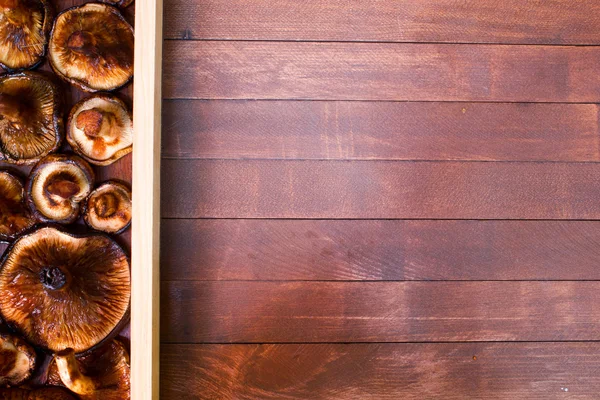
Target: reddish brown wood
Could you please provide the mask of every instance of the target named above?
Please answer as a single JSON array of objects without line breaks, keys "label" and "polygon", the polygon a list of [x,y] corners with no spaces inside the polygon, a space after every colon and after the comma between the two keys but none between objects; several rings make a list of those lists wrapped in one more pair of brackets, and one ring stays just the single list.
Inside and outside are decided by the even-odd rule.
[{"label": "reddish brown wood", "polygon": [[596,28],[599,23],[600,5],[594,0],[563,2],[558,1],[480,0],[473,2],[449,0],[401,0],[391,1],[369,0],[336,1],[324,0],[280,0],[276,1],[204,0],[200,5],[190,1],[172,0],[165,10],[165,36],[169,38],[200,39],[304,40],[430,42],[441,42],[581,44],[600,44],[600,31]]},{"label": "reddish brown wood", "polygon": [[600,279],[600,222],[581,221],[402,221],[340,220],[336,221],[306,220],[162,220],[162,278],[166,280],[478,280],[556,280]]},{"label": "reddish brown wood", "polygon": [[162,216],[172,218],[385,218],[464,219],[600,219],[600,163],[538,163],[438,162],[308,161],[256,161],[163,160]]},{"label": "reddish brown wood", "polygon": [[179,158],[255,158],[314,159],[412,159],[429,160],[600,161],[600,135],[598,131],[598,105],[528,104],[340,102],[252,101],[207,101],[171,100],[164,103],[163,156]]},{"label": "reddish brown wood", "polygon": [[600,346],[594,343],[457,343],[453,344],[405,344],[295,345],[163,345],[162,350],[161,398],[186,400],[199,399],[384,399],[419,399],[432,398],[455,399],[507,399],[540,400],[570,398],[593,399],[600,390],[600,381],[597,372],[600,367]]},{"label": "reddish brown wood", "polygon": [[549,102],[600,102],[600,51],[599,47],[462,45],[444,44],[309,43],[275,42],[238,42],[166,41],[164,49],[164,98],[301,99],[342,100],[387,100]]},{"label": "reddish brown wood", "polygon": [[600,340],[600,310],[596,305],[600,298],[600,282],[308,282],[209,282],[172,281],[163,283],[161,314],[170,316],[162,321],[162,340],[167,343],[217,343],[374,342],[506,341]]}]

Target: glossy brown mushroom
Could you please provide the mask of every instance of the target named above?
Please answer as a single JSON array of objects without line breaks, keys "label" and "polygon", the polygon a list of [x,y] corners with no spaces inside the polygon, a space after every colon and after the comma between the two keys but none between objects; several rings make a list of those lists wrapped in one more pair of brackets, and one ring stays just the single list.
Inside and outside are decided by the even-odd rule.
[{"label": "glossy brown mushroom", "polygon": [[30,207],[39,220],[46,222],[71,223],[79,217],[82,203],[92,190],[94,179],[94,174],[89,164],[78,156],[53,154],[42,159],[31,171],[26,188],[29,195],[28,200]]},{"label": "glossy brown mushroom", "polygon": [[5,389],[0,389],[0,400],[28,400],[30,392],[29,390],[17,388],[7,388]]},{"label": "glossy brown mushroom", "polygon": [[46,50],[53,13],[49,4],[46,0],[0,0],[0,65],[7,70],[16,70],[33,68],[43,61]]},{"label": "glossy brown mushroom", "polygon": [[85,204],[84,219],[87,225],[96,230],[108,233],[119,233],[123,231],[130,225],[132,216],[132,206],[131,193],[130,189],[121,183],[113,181],[109,181],[101,185],[90,194]]},{"label": "glossy brown mushroom", "polygon": [[53,69],[60,77],[84,90],[92,92],[114,90],[128,83],[133,74],[134,34],[131,25],[126,21],[117,8],[106,4],[98,3],[88,3],[82,6],[71,8],[63,12],[56,18],[51,34],[49,46],[49,60]]},{"label": "glossy brown mushroom", "polygon": [[49,383],[54,384],[62,384],[75,393],[83,400],[130,400],[130,362],[128,353],[123,343],[118,340],[114,340],[93,351],[86,354],[76,356],[71,349],[56,354],[49,367]]},{"label": "glossy brown mushroom", "polygon": [[127,322],[130,297],[130,279],[129,260],[120,246],[108,236],[101,234],[75,236],[51,227],[44,227],[22,237],[13,243],[7,250],[0,269],[0,314],[6,322],[17,330],[31,343],[48,351],[56,352],[71,348],[78,353],[85,351],[97,345],[110,336],[117,333],[119,328]]},{"label": "glossy brown mushroom", "polygon": [[5,389],[0,389],[0,400],[77,400],[77,398],[66,389],[59,387],[46,387],[33,390],[17,388]]},{"label": "glossy brown mushroom", "polygon": [[75,105],[71,111],[68,121],[67,130],[67,139],[73,150],[89,162],[93,164],[103,166],[111,164],[132,151],[133,137],[133,126],[131,114],[124,102],[116,97],[103,94],[98,94],[83,100]]},{"label": "glossy brown mushroom", "polygon": [[63,129],[62,102],[62,94],[56,84],[45,75],[32,72],[25,72],[17,74],[9,75],[0,78],[0,160],[17,164],[32,164],[48,154],[57,150],[61,142]]},{"label": "glossy brown mushroom", "polygon": [[36,364],[36,354],[33,348],[22,339],[15,335],[4,333],[0,333],[0,387],[5,386],[15,386],[20,385],[30,378]]},{"label": "glossy brown mushroom", "polygon": [[6,241],[12,240],[30,228],[35,224],[35,220],[32,214],[28,208],[25,201],[25,193],[23,185],[20,179],[6,170],[0,170],[0,240]]}]

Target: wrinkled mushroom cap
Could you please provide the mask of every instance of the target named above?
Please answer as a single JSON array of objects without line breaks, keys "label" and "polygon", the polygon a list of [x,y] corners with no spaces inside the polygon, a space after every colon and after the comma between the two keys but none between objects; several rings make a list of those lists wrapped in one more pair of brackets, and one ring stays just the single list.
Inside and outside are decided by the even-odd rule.
[{"label": "wrinkled mushroom cap", "polygon": [[100,2],[108,4],[121,8],[125,8],[133,4],[134,0],[100,0]]},{"label": "wrinkled mushroom cap", "polygon": [[124,344],[119,340],[113,340],[90,352],[76,356],[68,350],[57,354],[50,364],[48,371],[48,383],[55,385],[64,385],[77,394],[83,400],[130,400],[130,358]]},{"label": "wrinkled mushroom cap", "polygon": [[29,393],[27,400],[77,400],[75,396],[65,389],[60,387],[47,387],[43,388],[37,389]]},{"label": "wrinkled mushroom cap", "polygon": [[132,116],[124,102],[117,97],[100,94],[83,100],[74,106],[69,117],[67,131],[67,139],[73,150],[92,164],[105,166],[111,164],[132,151],[133,137],[133,129]]},{"label": "wrinkled mushroom cap", "polygon": [[49,46],[49,61],[54,71],[62,78],[86,91],[108,91],[116,89],[127,83],[133,75],[134,35],[132,26],[123,17],[117,8],[101,3],[88,3],[82,6],[71,8],[63,12],[56,18],[51,34]]},{"label": "wrinkled mushroom cap", "polygon": [[12,240],[34,225],[35,221],[34,217],[27,207],[25,201],[25,194],[23,185],[19,179],[8,171],[0,170],[0,240]]},{"label": "wrinkled mushroom cap", "polygon": [[108,233],[119,233],[126,229],[130,224],[132,216],[132,206],[131,193],[130,189],[121,183],[113,181],[108,181],[100,186],[92,192],[86,201],[84,215],[84,219],[87,225],[94,229]]},{"label": "wrinkled mushroom cap", "polygon": [[107,236],[100,234],[84,236],[75,236],[50,227],[44,227],[20,238],[7,250],[0,269],[0,314],[7,323],[18,331],[30,342],[46,350],[57,352],[71,347],[78,353],[94,347],[117,330],[120,325],[126,322],[130,297],[130,280],[129,261],[121,247]]},{"label": "wrinkled mushroom cap", "polygon": [[36,354],[33,348],[22,339],[14,335],[6,334],[0,334],[0,386],[17,386],[29,379],[36,365]]},{"label": "wrinkled mushroom cap", "polygon": [[27,390],[18,388],[11,388],[9,389],[0,389],[0,400],[28,400],[28,397],[31,391]]},{"label": "wrinkled mushroom cap", "polygon": [[63,128],[62,105],[62,95],[58,87],[48,78],[44,75],[32,72],[17,73],[0,78],[0,160],[18,164],[31,164],[57,149],[61,142]]},{"label": "wrinkled mushroom cap", "polygon": [[6,69],[11,70],[27,69],[35,67],[42,61],[46,51],[46,46],[51,25],[52,13],[47,0],[0,0],[0,65]]},{"label": "wrinkled mushroom cap", "polygon": [[47,387],[39,389],[31,390],[18,388],[4,389],[0,389],[0,400],[77,400],[75,396],[65,389],[58,387]]},{"label": "wrinkled mushroom cap", "polygon": [[28,200],[30,207],[39,219],[46,222],[70,223],[77,219],[80,213],[80,203],[88,196],[92,189],[94,178],[94,173],[90,166],[80,157],[54,154],[41,159],[31,172],[27,184],[27,190],[29,194]]}]

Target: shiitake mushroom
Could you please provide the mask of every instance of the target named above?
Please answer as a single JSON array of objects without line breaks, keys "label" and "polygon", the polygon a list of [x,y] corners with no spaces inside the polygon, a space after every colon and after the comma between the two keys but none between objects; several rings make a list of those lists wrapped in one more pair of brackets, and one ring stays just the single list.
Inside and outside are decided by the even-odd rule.
[{"label": "shiitake mushroom", "polygon": [[88,226],[96,230],[108,233],[121,233],[130,225],[132,216],[132,209],[131,190],[122,183],[114,181],[108,181],[96,188],[88,197],[85,203],[84,212],[84,220]]},{"label": "shiitake mushroom", "polygon": [[47,351],[58,352],[71,348],[78,354],[96,346],[107,338],[117,333],[120,327],[127,322],[130,297],[130,271],[128,258],[123,250],[114,240],[103,234],[92,234],[84,236],[76,236],[51,227],[43,227],[18,239],[7,250],[0,267],[0,315],[5,322],[31,343]]},{"label": "shiitake mushroom", "polygon": [[76,400],[76,397],[67,390],[61,387],[46,387],[32,390],[20,388],[0,389],[0,400]]},{"label": "shiitake mushroom", "polygon": [[74,351],[70,349],[57,353],[51,363],[48,370],[48,380],[51,385],[63,385],[76,394],[83,400],[130,400],[130,362],[129,355],[123,343],[117,339],[115,339],[96,349],[81,355],[75,355]]},{"label": "shiitake mushroom", "polygon": [[47,0],[0,0],[0,65],[9,71],[34,68],[42,61],[46,51],[53,12]]},{"label": "shiitake mushroom", "polygon": [[56,74],[68,82],[90,92],[114,90],[128,83],[133,74],[134,34],[132,27],[115,7],[100,3],[88,3],[82,6],[71,8],[59,14],[54,23],[50,37],[49,50],[49,57],[50,64]]},{"label": "shiitake mushroom", "polygon": [[20,385],[29,379],[36,365],[36,354],[33,348],[22,339],[17,336],[6,333],[0,333],[0,387],[5,386],[15,386]]},{"label": "shiitake mushroom", "polygon": [[73,150],[89,162],[93,164],[103,166],[111,164],[132,151],[133,137],[133,126],[131,113],[125,103],[117,97],[104,94],[97,94],[79,102],[72,109],[68,120],[66,137]]},{"label": "shiitake mushroom", "polygon": [[58,86],[49,78],[45,75],[33,72],[24,72],[5,76],[0,78],[0,160],[16,164],[32,164],[48,154],[57,150],[61,143],[63,127],[62,104],[62,94]]},{"label": "shiitake mushroom", "polygon": [[4,170],[0,170],[0,240],[5,241],[12,240],[30,228],[35,224],[35,219],[26,204],[24,188],[20,179],[8,171]]},{"label": "shiitake mushroom", "polygon": [[46,222],[54,222],[67,224],[76,220],[80,214],[80,204],[91,192],[94,180],[94,172],[87,162],[77,156],[69,155],[52,154],[42,159],[31,171],[26,187],[29,194],[28,201],[30,207],[39,220]]}]

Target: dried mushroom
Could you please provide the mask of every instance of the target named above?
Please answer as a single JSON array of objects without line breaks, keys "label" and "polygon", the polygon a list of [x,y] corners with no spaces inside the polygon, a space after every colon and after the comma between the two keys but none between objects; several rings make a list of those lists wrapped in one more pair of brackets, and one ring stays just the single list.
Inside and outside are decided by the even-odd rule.
[{"label": "dried mushroom", "polygon": [[42,61],[46,51],[47,40],[51,25],[52,13],[49,4],[46,0],[0,0],[0,65],[6,69],[11,70],[27,69],[35,67]]},{"label": "dried mushroom", "polygon": [[73,150],[92,164],[104,166],[111,164],[132,151],[133,137],[133,129],[132,116],[124,102],[117,97],[99,94],[83,100],[74,106],[69,117],[67,131],[67,139]]},{"label": "dried mushroom", "polygon": [[100,234],[77,236],[66,233],[51,227],[44,227],[20,238],[8,249],[0,268],[0,314],[7,323],[22,334],[29,342],[46,350],[57,352],[70,348],[79,353],[90,349],[117,332],[125,322],[128,315],[130,295],[130,274],[128,258],[120,246],[107,236]]},{"label": "dried mushroom", "polygon": [[94,179],[94,173],[90,166],[81,157],[55,154],[43,158],[34,168],[31,172],[27,184],[27,190],[29,194],[28,202],[33,211],[40,220],[47,222],[71,223],[77,219],[80,213],[80,204],[91,192]]},{"label": "dried mushroom", "polygon": [[47,387],[39,389],[31,390],[18,388],[6,389],[0,390],[0,400],[76,400],[76,397],[64,388],[56,387]]},{"label": "dried mushroom", "polygon": [[35,220],[32,214],[26,206],[24,189],[21,180],[9,172],[4,170],[0,170],[0,240],[12,240],[34,225]]},{"label": "dried mushroom", "polygon": [[27,390],[18,388],[11,388],[9,389],[0,389],[0,400],[28,400],[28,397],[31,391]]},{"label": "dried mushroom", "polygon": [[134,0],[99,0],[103,3],[109,4],[120,8],[125,8],[133,4]]},{"label": "dried mushroom", "polygon": [[101,3],[88,3],[82,6],[71,8],[59,14],[52,29],[49,46],[49,60],[53,69],[60,77],[84,90],[93,92],[114,90],[126,84],[131,79],[133,72],[134,35],[132,26],[126,21],[117,8]]},{"label": "dried mushroom", "polygon": [[113,181],[108,181],[100,186],[92,192],[86,201],[84,215],[84,219],[87,225],[94,229],[108,233],[119,233],[126,229],[130,224],[132,216],[132,208],[131,193],[130,189],[121,183]]},{"label": "dried mushroom", "polygon": [[36,389],[29,393],[27,400],[77,400],[77,398],[67,390],[63,388],[59,387],[46,387],[44,388]]},{"label": "dried mushroom", "polygon": [[0,78],[0,160],[18,164],[31,164],[50,153],[58,149],[61,142],[63,126],[62,107],[62,96],[57,85],[44,75],[32,72],[17,73]]},{"label": "dried mushroom", "polygon": [[22,339],[14,335],[0,333],[0,386],[14,386],[19,385],[29,379],[36,365],[36,354],[33,348]]},{"label": "dried mushroom", "polygon": [[69,349],[57,354],[49,367],[49,381],[54,384],[62,384],[75,393],[83,400],[130,400],[130,364],[128,352],[122,342],[114,340],[109,343],[93,351],[76,357],[73,350]]}]

